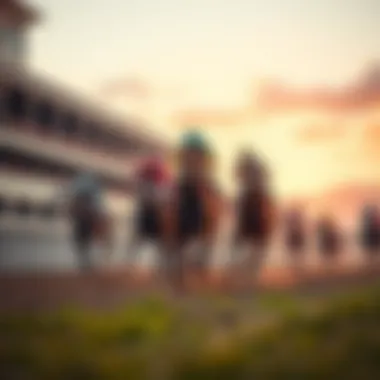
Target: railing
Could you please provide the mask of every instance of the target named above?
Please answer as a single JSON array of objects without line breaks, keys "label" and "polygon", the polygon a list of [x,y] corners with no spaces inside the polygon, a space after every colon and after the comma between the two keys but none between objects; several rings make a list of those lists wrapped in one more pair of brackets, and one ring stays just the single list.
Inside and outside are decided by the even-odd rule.
[{"label": "railing", "polygon": [[55,159],[69,164],[74,167],[85,168],[107,173],[116,179],[127,178],[132,174],[137,163],[141,158],[141,156],[132,155],[123,157],[123,160],[114,158],[111,156],[105,156],[96,151],[87,150],[77,145],[44,136],[40,136],[33,131],[20,130],[8,128],[0,131],[0,141],[7,146],[36,154],[41,157]]},{"label": "railing", "polygon": [[38,216],[44,218],[54,218],[52,217],[63,215],[63,211],[61,206],[52,202],[35,202],[29,199],[25,198],[8,199],[4,197],[0,197],[0,217],[7,215],[12,215],[21,217]]},{"label": "railing", "polygon": [[[46,201],[37,201],[24,197],[16,197],[12,198],[3,196],[0,196],[0,219],[1,225],[7,224],[8,221],[22,224],[25,222],[40,222],[48,225],[51,223],[68,221],[69,220],[67,211],[62,202]],[[117,212],[107,207],[109,215],[112,215],[113,221],[120,222],[126,223],[128,219],[125,212]]]}]

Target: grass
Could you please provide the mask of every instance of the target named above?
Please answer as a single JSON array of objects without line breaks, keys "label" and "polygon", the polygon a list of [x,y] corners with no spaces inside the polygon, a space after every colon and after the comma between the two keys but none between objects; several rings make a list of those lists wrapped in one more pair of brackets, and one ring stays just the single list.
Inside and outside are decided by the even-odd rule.
[{"label": "grass", "polygon": [[74,309],[47,314],[1,316],[0,321],[0,379],[208,379],[358,379],[363,380],[380,378],[380,287],[373,287],[326,298],[310,299],[274,294],[251,299],[238,300],[220,297],[207,297],[176,303],[153,297],[137,301],[122,310],[101,313]]}]

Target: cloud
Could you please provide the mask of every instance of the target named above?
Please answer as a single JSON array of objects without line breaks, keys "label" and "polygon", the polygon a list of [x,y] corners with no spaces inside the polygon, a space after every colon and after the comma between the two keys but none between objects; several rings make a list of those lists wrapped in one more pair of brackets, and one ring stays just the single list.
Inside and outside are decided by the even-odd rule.
[{"label": "cloud", "polygon": [[363,144],[362,154],[364,155],[377,166],[377,171],[380,164],[380,123],[374,123],[368,125],[363,132]]},{"label": "cloud", "polygon": [[[195,124],[210,126],[229,127],[243,123],[250,119],[255,118],[255,124],[259,124],[260,117],[264,118],[273,111],[302,111],[312,110],[324,112],[359,110],[365,110],[374,107],[380,107],[380,64],[373,64],[355,82],[338,88],[327,86],[316,88],[299,89],[276,82],[268,83],[259,89],[255,112],[250,114],[248,107],[244,104],[234,109],[219,108],[209,109],[211,108],[188,109],[180,110],[173,115],[173,122],[180,126]],[[346,132],[345,126],[323,126],[313,125],[306,128],[299,133],[298,139],[303,142],[312,143],[332,141],[343,137]]]},{"label": "cloud", "polygon": [[259,108],[270,111],[308,109],[333,110],[351,110],[368,108],[380,105],[380,65],[377,64],[370,67],[358,81],[349,85],[338,88],[328,87],[304,89],[296,89],[276,82],[262,86],[259,92],[258,103]]},{"label": "cloud", "polygon": [[380,180],[380,172],[378,168],[380,167],[380,123],[374,122],[363,126],[359,134],[351,135],[352,140],[347,140],[347,144],[336,144],[334,154],[337,159],[345,170],[365,177]]},{"label": "cloud", "polygon": [[224,126],[231,127],[235,125],[239,125],[241,123],[245,120],[247,115],[245,111],[237,109],[209,108],[205,108],[201,109],[194,109],[182,110],[175,113],[173,117],[173,122],[177,125],[185,127],[191,125],[199,125],[211,127],[215,126],[218,127],[222,127]]},{"label": "cloud", "polygon": [[330,142],[338,140],[344,137],[347,131],[346,125],[340,124],[342,125],[312,125],[304,128],[298,133],[296,137],[299,142],[305,143],[309,144]]},{"label": "cloud", "polygon": [[145,99],[151,97],[155,92],[155,88],[147,81],[137,77],[138,76],[129,75],[131,76],[127,76],[108,80],[103,83],[100,88],[100,92],[102,96],[115,98],[120,97],[126,98]]},{"label": "cloud", "polygon": [[315,214],[326,214],[333,215],[336,220],[342,225],[346,224],[350,225],[350,221],[354,220],[358,217],[358,213],[367,202],[372,202],[379,203],[380,185],[379,179],[374,179],[371,181],[351,181],[338,185],[332,187],[314,197],[309,200],[309,211],[311,211]]},{"label": "cloud", "polygon": [[365,129],[364,132],[364,136],[366,141],[371,144],[375,144],[376,147],[380,147],[380,122],[378,123],[369,124]]}]

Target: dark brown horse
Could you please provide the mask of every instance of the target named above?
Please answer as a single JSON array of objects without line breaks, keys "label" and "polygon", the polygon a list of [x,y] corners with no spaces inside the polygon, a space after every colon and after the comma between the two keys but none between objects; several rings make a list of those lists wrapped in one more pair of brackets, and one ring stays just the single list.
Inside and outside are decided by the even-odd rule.
[{"label": "dark brown horse", "polygon": [[184,290],[185,286],[185,282],[186,252],[192,243],[198,243],[200,248],[196,271],[201,282],[203,283],[207,282],[208,269],[210,264],[211,254],[213,245],[216,239],[222,210],[222,204],[221,197],[215,186],[212,185],[207,181],[196,180],[198,181],[181,181],[174,187],[170,201],[163,209],[162,217],[163,225],[163,232],[167,272],[170,279],[175,288],[179,290]]},{"label": "dark brown horse", "polygon": [[292,269],[295,275],[301,275],[303,271],[304,267],[304,260],[306,251],[307,239],[307,226],[306,222],[302,209],[298,208],[294,208],[286,215],[284,223],[284,237],[285,249],[290,260]]},{"label": "dark brown horse", "polygon": [[275,216],[275,209],[274,200],[270,192],[269,185],[269,175],[264,165],[258,157],[254,155],[246,154],[239,159],[237,167],[237,172],[240,185],[240,194],[237,200],[236,221],[236,228],[234,240],[234,250],[246,248],[248,256],[244,266],[244,273],[239,275],[240,279],[247,285],[256,277],[261,267],[266,255],[274,228]]},{"label": "dark brown horse", "polygon": [[324,216],[318,220],[316,227],[316,231],[318,247],[319,251],[327,266],[326,269],[329,269],[335,262],[335,265],[342,248],[343,242],[343,238],[342,233],[336,223],[332,218],[328,216]]},{"label": "dark brown horse", "polygon": [[163,240],[163,203],[158,201],[159,200],[153,198],[148,200],[144,199],[138,199],[136,206],[136,211],[133,218],[133,228],[132,235],[127,245],[127,254],[129,263],[134,271],[135,261],[143,245],[147,243],[153,244],[159,253],[160,265],[163,261],[163,254],[162,250]]}]

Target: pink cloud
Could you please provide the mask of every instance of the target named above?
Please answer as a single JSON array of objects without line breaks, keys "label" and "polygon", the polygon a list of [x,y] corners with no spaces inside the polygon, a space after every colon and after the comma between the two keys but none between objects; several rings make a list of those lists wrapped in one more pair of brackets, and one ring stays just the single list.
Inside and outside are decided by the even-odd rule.
[{"label": "pink cloud", "polygon": [[341,138],[346,134],[347,130],[345,125],[341,125],[337,126],[333,125],[312,125],[307,127],[306,127],[300,131],[297,135],[298,141],[305,143],[321,143],[339,140]]},{"label": "pink cloud", "polygon": [[367,157],[372,164],[377,166],[380,165],[380,124],[370,124],[364,130],[362,154],[363,156]]},{"label": "pink cloud", "polygon": [[194,125],[215,126],[227,126],[231,127],[240,123],[245,119],[246,113],[242,110],[237,109],[233,109],[213,108],[215,109],[207,108],[202,109],[191,109],[179,111],[173,116],[173,120],[177,125],[182,126]]},{"label": "pink cloud", "polygon": [[345,110],[356,109],[363,109],[378,105],[380,104],[380,65],[374,65],[356,82],[338,89],[329,87],[313,88],[301,90],[277,83],[272,83],[271,85],[263,86],[259,94],[258,103],[260,108],[271,111],[297,109]]},{"label": "pink cloud", "polygon": [[127,97],[143,99],[141,98],[147,98],[153,95],[155,91],[154,87],[146,81],[135,76],[131,75],[115,79],[108,80],[104,82],[100,89],[101,94],[105,96],[114,97]]}]

